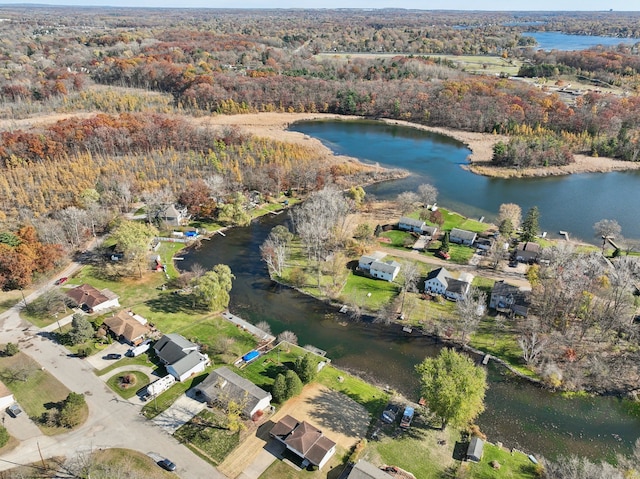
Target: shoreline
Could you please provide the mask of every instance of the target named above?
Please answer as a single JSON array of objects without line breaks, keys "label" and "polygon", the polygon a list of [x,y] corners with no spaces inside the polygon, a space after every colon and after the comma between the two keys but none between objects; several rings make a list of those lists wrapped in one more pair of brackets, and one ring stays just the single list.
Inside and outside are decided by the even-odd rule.
[{"label": "shoreline", "polygon": [[[604,157],[592,157],[584,155],[574,155],[575,163],[559,167],[525,168],[521,169],[497,167],[492,165],[493,146],[499,141],[508,141],[509,137],[505,135],[473,132],[442,127],[433,127],[407,121],[384,118],[374,119],[389,124],[414,128],[450,137],[462,143],[469,149],[468,164],[462,167],[476,174],[489,177],[504,178],[520,178],[558,176],[585,173],[601,173],[636,170],[640,169],[640,162],[630,162]],[[324,120],[367,120],[365,117],[324,113],[280,113],[268,112],[232,115],[217,115],[196,119],[204,126],[234,126],[244,128],[251,134],[318,148],[324,154],[347,161],[361,161],[356,158],[335,154],[319,140],[300,133],[286,130],[291,124],[301,121]]]}]

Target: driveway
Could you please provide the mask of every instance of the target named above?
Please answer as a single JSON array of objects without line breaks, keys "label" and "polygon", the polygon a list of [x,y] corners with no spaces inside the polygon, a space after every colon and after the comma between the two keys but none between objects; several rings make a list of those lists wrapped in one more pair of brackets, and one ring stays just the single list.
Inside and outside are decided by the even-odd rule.
[{"label": "driveway", "polygon": [[99,371],[113,365],[116,360],[105,359],[105,355],[113,353],[116,354],[120,354],[124,357],[125,354],[132,346],[115,341],[104,349],[84,359],[88,363],[94,368]]},{"label": "driveway", "polygon": [[200,412],[207,407],[206,403],[196,400],[189,396],[189,391],[180,397],[166,410],[151,420],[166,432],[172,434],[183,425],[185,424]]},{"label": "driveway", "polygon": [[301,421],[307,421],[320,429],[342,449],[348,450],[366,435],[370,419],[368,410],[345,395],[318,384],[312,384],[305,387],[300,395],[287,401],[270,420],[258,428],[257,432],[249,437],[217,468],[229,478],[246,479],[257,479],[270,465],[281,451],[269,436],[270,428],[286,415],[290,415]]}]

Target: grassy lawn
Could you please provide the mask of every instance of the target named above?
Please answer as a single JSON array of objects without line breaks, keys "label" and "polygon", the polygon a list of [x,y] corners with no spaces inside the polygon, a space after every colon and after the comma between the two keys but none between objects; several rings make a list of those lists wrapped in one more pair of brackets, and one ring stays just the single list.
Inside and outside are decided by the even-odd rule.
[{"label": "grassy lawn", "polygon": [[193,323],[177,331],[186,338],[206,346],[206,350],[218,362],[231,363],[236,359],[256,347],[257,341],[255,337],[246,331],[238,327],[220,316],[216,316]]},{"label": "grassy lawn", "polygon": [[[115,392],[125,399],[128,399],[134,397],[140,389],[150,383],[149,377],[144,373],[137,371],[128,371],[116,374],[107,380],[107,385]],[[126,385],[122,384],[121,378],[128,375],[133,376],[136,380],[131,384]]]},{"label": "grassy lawn", "polygon": [[436,299],[421,299],[421,295],[414,293],[408,293],[405,299],[405,322],[410,325],[416,326],[423,325],[428,322],[438,322],[443,319],[450,320],[455,318],[455,303],[444,299],[438,296]]},{"label": "grassy lawn", "polygon": [[471,336],[470,345],[485,352],[504,360],[520,372],[531,377],[537,377],[537,375],[527,368],[522,362],[522,351],[517,342],[516,337],[515,325],[508,320],[497,331],[495,317],[491,316],[485,316],[481,321],[477,331]]},{"label": "grassy lawn", "polygon": [[[536,467],[528,458],[525,454],[518,452],[511,453],[496,446],[491,444],[485,443],[483,457],[481,462],[476,464],[472,463],[466,463],[461,466],[468,468],[468,473],[467,477],[470,479],[533,479],[537,477],[536,471]],[[501,465],[500,469],[494,469],[490,464],[495,460]]]},{"label": "grassy lawn", "polygon": [[206,378],[210,370],[207,370],[200,375],[190,378],[183,382],[177,382],[169,389],[158,396],[154,399],[149,399],[146,405],[142,409],[142,413],[146,418],[151,419],[164,411],[172,405],[176,401],[178,397],[185,393],[189,389],[197,385]]},{"label": "grassy lawn", "polygon": [[496,280],[491,279],[480,276],[475,276],[472,285],[483,291],[490,297],[491,290],[493,289]]},{"label": "grassy lawn", "polygon": [[133,450],[114,448],[95,451],[92,456],[99,471],[103,465],[105,469],[112,466],[118,467],[121,465],[126,465],[126,469],[130,475],[138,477],[144,477],[147,479],[167,479],[176,477],[175,473],[165,471],[158,466],[155,461],[145,454]]},{"label": "grassy lawn", "polygon": [[223,413],[213,410],[203,410],[188,422],[177,430],[174,435],[179,441],[185,444],[196,453],[216,466],[220,464],[233,449],[239,445],[240,436],[240,432],[233,432],[226,429],[226,418]]},{"label": "grassy lawn", "polygon": [[[167,274],[172,278],[178,277],[179,274],[175,267],[174,262],[172,259],[177,253],[186,247],[186,243],[170,242],[161,242],[157,253],[160,257],[163,263],[166,264],[167,270]],[[161,273],[156,273],[157,276]]]},{"label": "grassy lawn", "polygon": [[296,358],[303,356],[308,352],[302,348],[297,346],[287,346],[281,344],[263,356],[252,362],[242,369],[233,368],[233,370],[239,374],[265,390],[270,391],[276,376],[280,373],[285,373],[288,368],[292,368]]},{"label": "grassy lawn", "polygon": [[328,365],[324,367],[315,380],[333,390],[341,392],[366,408],[372,416],[377,418],[382,412],[388,401],[389,395],[382,390],[356,377]]},{"label": "grassy lawn", "polygon": [[380,237],[387,238],[392,242],[390,243],[383,243],[384,247],[385,246],[406,250],[408,249],[405,245],[405,241],[407,241],[407,237],[413,239],[412,244],[415,243],[415,239],[410,232],[397,230],[390,230],[380,234]]},{"label": "grassy lawn", "polygon": [[397,295],[399,291],[399,287],[397,283],[374,279],[359,275],[350,272],[341,294],[340,299],[345,302],[357,304],[371,311],[375,311],[382,306],[391,302]]},{"label": "grassy lawn", "polygon": [[457,213],[449,211],[443,208],[439,208],[439,210],[442,214],[444,219],[444,223],[440,231],[449,231],[453,228],[458,228],[479,233],[483,232],[492,226],[492,225],[467,218]]},{"label": "grassy lawn", "polygon": [[[0,357],[0,377],[9,390],[13,393],[17,401],[30,418],[34,419],[44,434],[52,435],[70,432],[68,428],[50,427],[39,424],[38,420],[52,404],[59,403],[65,399],[70,391],[36,362],[21,352],[11,357]],[[88,409],[85,405],[81,424],[85,421],[88,415]]]},{"label": "grassy lawn", "polygon": [[[10,308],[20,301],[22,300],[22,292],[18,290],[14,290],[12,291],[0,291],[0,313],[2,313]],[[24,291],[25,298],[32,291]]]},{"label": "grassy lawn", "polygon": [[306,470],[299,472],[281,460],[275,460],[258,479],[299,479],[304,477],[306,479],[338,479],[345,466],[346,460],[346,452],[342,449],[338,447],[335,454],[329,460],[321,470],[316,471]]}]

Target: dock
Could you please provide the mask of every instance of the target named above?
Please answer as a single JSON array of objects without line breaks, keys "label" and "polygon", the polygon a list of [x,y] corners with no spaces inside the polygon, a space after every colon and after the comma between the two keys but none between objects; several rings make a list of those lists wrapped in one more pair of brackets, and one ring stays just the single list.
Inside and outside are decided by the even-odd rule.
[{"label": "dock", "polygon": [[486,354],[483,359],[482,362],[483,365],[487,365],[491,357],[491,355],[490,354]]},{"label": "dock", "polygon": [[562,231],[559,231],[559,234],[564,237],[564,239],[568,241],[569,240],[569,236],[568,232],[564,231],[560,230]]},{"label": "dock", "polygon": [[216,233],[217,233],[224,237],[227,235],[221,231],[223,230],[217,230]]}]

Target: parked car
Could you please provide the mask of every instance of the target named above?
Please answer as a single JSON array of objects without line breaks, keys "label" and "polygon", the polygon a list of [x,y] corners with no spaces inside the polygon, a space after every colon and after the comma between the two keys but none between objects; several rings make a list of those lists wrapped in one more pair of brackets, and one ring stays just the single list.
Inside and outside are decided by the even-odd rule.
[{"label": "parked car", "polygon": [[68,277],[62,277],[57,280],[56,280],[54,284],[56,285],[60,285],[64,283],[68,280]]},{"label": "parked car", "polygon": [[14,418],[18,417],[22,412],[22,411],[18,404],[13,404],[6,409],[6,410],[9,415]]},{"label": "parked car", "polygon": [[105,356],[104,355],[104,359],[111,360],[118,360],[122,358],[122,355],[117,353],[110,353]]},{"label": "parked car", "polygon": [[448,260],[450,259],[450,255],[448,252],[440,251],[442,250],[437,250],[435,255],[443,259]]},{"label": "parked car", "polygon": [[403,416],[400,423],[400,427],[405,428],[409,428],[414,415],[414,410],[411,406],[406,406],[404,411]]},{"label": "parked car", "polygon": [[176,465],[172,461],[167,458],[165,458],[158,462],[158,465],[164,469],[168,471],[175,471],[176,469]]},{"label": "parked car", "polygon": [[394,423],[399,412],[399,406],[389,403],[386,407],[383,412],[381,418],[382,421],[389,424]]}]

